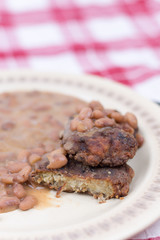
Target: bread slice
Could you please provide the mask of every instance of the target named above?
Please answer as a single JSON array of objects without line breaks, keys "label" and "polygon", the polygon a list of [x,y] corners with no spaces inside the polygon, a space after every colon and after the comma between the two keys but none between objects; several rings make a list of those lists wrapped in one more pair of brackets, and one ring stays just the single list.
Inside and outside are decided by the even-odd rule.
[{"label": "bread slice", "polygon": [[47,168],[48,162],[47,158],[43,158],[40,162],[37,162],[34,169],[31,174],[31,181],[37,184],[46,186],[52,189],[57,190],[57,195],[58,197],[61,191],[69,192],[86,193],[92,195],[96,198],[98,198],[100,202],[102,202],[107,199],[114,198],[119,198],[127,195],[129,190],[129,185],[134,175],[134,171],[129,165],[125,164],[122,166],[112,168],[108,167],[95,167],[87,166],[72,160],[69,160],[68,164],[60,169],[56,169],[52,170]]}]

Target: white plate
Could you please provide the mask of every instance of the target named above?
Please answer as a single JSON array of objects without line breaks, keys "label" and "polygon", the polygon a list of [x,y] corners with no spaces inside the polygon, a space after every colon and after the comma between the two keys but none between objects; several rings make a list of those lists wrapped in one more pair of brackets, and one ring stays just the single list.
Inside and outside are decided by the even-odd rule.
[{"label": "white plate", "polygon": [[[144,99],[136,94],[128,88],[110,81],[96,77],[90,76],[70,76],[47,73],[40,73],[25,71],[20,72],[0,72],[0,91],[27,90],[36,89],[53,91],[75,96],[88,101],[95,99],[99,100],[107,107],[116,108],[122,112],[131,111],[137,115],[141,131],[145,139],[145,144],[137,153],[135,158],[129,161],[129,163],[135,171],[135,176],[130,186],[130,191],[128,196],[124,200],[112,199],[103,204],[98,204],[96,200],[89,196],[75,194],[63,193],[61,199],[55,199],[55,192],[50,193],[53,199],[53,207],[39,210],[35,209],[26,212],[16,211],[0,215],[0,239],[21,240],[21,239],[30,240],[83,240],[91,240],[122,239],[127,238],[141,231],[160,217],[160,206],[159,202],[160,196],[160,110],[158,106]],[[56,207],[57,203],[61,207]]]}]

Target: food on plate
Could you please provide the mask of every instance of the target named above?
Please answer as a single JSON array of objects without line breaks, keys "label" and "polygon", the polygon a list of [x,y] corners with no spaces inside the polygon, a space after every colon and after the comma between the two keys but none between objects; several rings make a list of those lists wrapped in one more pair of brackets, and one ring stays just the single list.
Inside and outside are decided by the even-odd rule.
[{"label": "food on plate", "polygon": [[93,101],[86,107],[82,108],[79,114],[75,114],[68,123],[65,128],[64,132],[61,137],[62,141],[62,146],[70,158],[74,160],[90,166],[109,166],[111,167],[123,165],[125,163],[130,159],[134,157],[138,147],[142,145],[143,138],[138,132],[138,124],[137,119],[134,114],[130,113],[126,113],[125,115],[120,114],[118,111],[110,109],[104,109],[102,105],[98,102]]},{"label": "food on plate", "polygon": [[[37,203],[37,198],[29,193],[28,187],[34,188],[35,184],[44,185],[57,190],[57,197],[61,191],[76,192],[85,192],[92,195],[102,201],[114,197],[119,197],[127,195],[129,188],[129,184],[134,174],[132,169],[124,163],[135,155],[137,148],[143,144],[143,138],[138,131],[137,118],[131,113],[121,115],[117,110],[104,109],[100,103],[94,101],[88,104],[76,98],[60,94],[35,91],[23,92],[6,93],[0,94],[0,212],[5,212],[17,209],[26,210],[33,208]],[[89,153],[86,144],[90,143]],[[85,141],[81,140],[82,135]],[[77,140],[77,145],[73,142]],[[70,137],[72,141],[69,142]]]},{"label": "food on plate", "polygon": [[101,202],[105,201],[106,199],[123,197],[127,195],[129,190],[129,184],[134,176],[134,172],[131,167],[126,164],[122,166],[117,167],[113,168],[109,167],[93,167],[82,164],[75,161],[69,160],[67,164],[64,167],[56,169],[50,169],[47,167],[49,163],[48,158],[45,156],[41,161],[36,163],[32,172],[31,177],[35,183],[49,187],[51,189],[57,190],[57,194],[59,195],[61,191],[69,192],[86,193],[92,195],[96,198]]},{"label": "food on plate", "polygon": [[7,212],[19,208],[22,210],[26,210],[33,207],[38,203],[34,196],[31,196],[29,191],[27,190],[26,186],[34,187],[33,183],[30,182],[30,175],[32,171],[32,168],[36,162],[41,160],[42,156],[47,153],[50,153],[60,147],[59,134],[63,129],[65,124],[68,120],[69,116],[73,115],[76,111],[76,109],[85,105],[84,102],[76,98],[54,93],[33,91],[31,92],[17,92],[0,94],[0,212]]},{"label": "food on plate", "polygon": [[69,127],[65,129],[62,141],[63,146],[69,157],[75,161],[83,162],[81,163],[92,166],[108,166],[112,167],[115,166],[119,166],[125,163],[130,159],[134,157],[137,149],[137,142],[133,135],[117,127],[112,127],[108,126],[108,127],[99,128],[95,127],[85,132],[71,131]]}]

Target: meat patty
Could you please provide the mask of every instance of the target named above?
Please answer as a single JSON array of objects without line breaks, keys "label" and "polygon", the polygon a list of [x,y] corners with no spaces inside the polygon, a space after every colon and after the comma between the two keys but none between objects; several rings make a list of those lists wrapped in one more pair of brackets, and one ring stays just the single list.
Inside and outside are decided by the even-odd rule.
[{"label": "meat patty", "polygon": [[48,162],[49,164],[48,160],[45,156],[41,161],[36,163],[31,175],[31,180],[37,184],[44,185],[59,192],[63,191],[68,192],[86,193],[92,195],[96,198],[101,202],[106,199],[123,197],[127,195],[129,190],[129,184],[134,176],[134,172],[131,167],[126,164],[122,166],[113,168],[105,167],[92,167],[84,165],[75,161],[69,160],[67,165],[61,168],[57,169],[51,169],[53,170],[47,168]]},{"label": "meat patty", "polygon": [[65,150],[69,157],[75,161],[81,162],[84,164],[91,166],[108,166],[113,167],[122,165],[128,161],[129,159],[133,158],[136,152],[137,148],[137,142],[134,136],[128,132],[127,132],[120,128],[116,127],[106,127],[100,128],[94,127],[89,130],[84,132],[72,131],[70,129],[70,123],[68,123],[64,132],[61,140],[62,146]]}]

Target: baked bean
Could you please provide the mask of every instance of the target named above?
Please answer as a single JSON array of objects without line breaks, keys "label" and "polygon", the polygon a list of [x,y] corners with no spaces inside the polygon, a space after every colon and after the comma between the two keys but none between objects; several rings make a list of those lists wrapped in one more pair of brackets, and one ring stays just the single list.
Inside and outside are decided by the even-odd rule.
[{"label": "baked bean", "polygon": [[27,181],[29,177],[29,175],[31,171],[31,166],[27,165],[29,166],[26,166],[18,173],[17,174],[15,177],[15,181],[17,181],[19,183],[23,183]]},{"label": "baked bean", "polygon": [[68,117],[72,116],[73,114],[73,112],[72,111],[67,109],[67,110],[64,111],[65,116]]},{"label": "baked bean", "polygon": [[41,159],[41,156],[37,154],[31,154],[29,158],[29,163],[32,165]]},{"label": "baked bean", "polygon": [[105,118],[101,118],[95,121],[95,126],[99,128],[110,126],[113,126],[115,123],[114,119],[111,119],[107,117]]},{"label": "baked bean", "polygon": [[81,110],[85,107],[87,106],[80,104],[82,105],[77,105],[76,108],[76,112],[79,113],[80,113]]},{"label": "baked bean", "polygon": [[5,184],[1,183],[0,184],[0,198],[7,195],[7,190],[6,192]]},{"label": "baked bean", "polygon": [[9,184],[5,184],[6,191],[7,195],[5,196],[13,196],[13,185]]},{"label": "baked bean", "polygon": [[31,149],[30,153],[31,151],[32,155],[33,153],[36,154],[40,155],[41,157],[45,152],[46,151],[42,148],[36,147],[38,148]]},{"label": "baked bean", "polygon": [[59,130],[63,128],[63,126],[61,122],[57,120],[53,119],[52,118],[49,122],[51,125],[52,127],[53,125],[54,129],[59,129]]},{"label": "baked bean", "polygon": [[53,117],[53,116],[49,114],[50,115],[45,115],[42,120],[42,123],[49,123],[51,119],[52,121]]},{"label": "baked bean", "polygon": [[20,203],[19,208],[24,211],[28,210],[32,208],[36,205],[38,201],[37,200],[34,196],[29,195],[25,197]]},{"label": "baked bean", "polygon": [[23,125],[24,126],[27,128],[33,127],[32,126],[32,124],[30,120],[25,119],[25,121],[24,119],[22,123]]},{"label": "baked bean", "polygon": [[17,209],[20,203],[20,200],[16,197],[15,196],[13,197],[5,196],[1,198],[0,201],[0,212],[6,212],[11,211]]},{"label": "baked bean", "polygon": [[121,123],[123,120],[123,116],[118,112],[115,111],[110,114],[111,118],[113,118],[117,123]]},{"label": "baked bean", "polygon": [[27,95],[25,96],[34,97],[39,97],[37,96],[41,93],[37,90],[32,90],[34,91],[29,92],[31,91],[24,93]]},{"label": "baked bean", "polygon": [[0,162],[5,162],[8,157],[8,154],[5,152],[0,152]]},{"label": "baked bean", "polygon": [[89,103],[89,107],[93,110],[98,110],[103,111],[104,109],[101,103],[97,101],[93,101]]},{"label": "baked bean", "polygon": [[34,115],[34,114],[29,117],[31,120],[37,120],[37,115]]},{"label": "baked bean", "polygon": [[23,150],[19,152],[17,156],[17,161],[27,162],[28,158],[30,154],[29,151],[25,150]]},{"label": "baked bean", "polygon": [[144,139],[141,134],[137,133],[136,135],[136,139],[138,144],[138,147],[141,147],[143,145],[144,141]]},{"label": "baked bean", "polygon": [[84,120],[86,118],[90,118],[92,114],[92,109],[88,107],[86,107],[82,109],[79,114],[79,119]]},{"label": "baked bean", "polygon": [[26,192],[24,188],[21,184],[16,183],[13,187],[13,191],[14,195],[20,199],[25,197],[26,196]]},{"label": "baked bean", "polygon": [[10,174],[2,174],[0,177],[1,182],[7,184],[13,184],[13,176]]},{"label": "baked bean", "polygon": [[36,111],[46,111],[51,109],[51,105],[41,105],[39,106],[33,107],[33,110]]},{"label": "baked bean", "polygon": [[7,130],[11,130],[15,127],[15,123],[11,121],[6,121],[8,122],[4,122],[1,126],[2,130],[9,131]]},{"label": "baked bean", "polygon": [[124,117],[124,121],[128,123],[129,125],[135,129],[138,127],[137,119],[135,115],[129,112],[127,112]]},{"label": "baked bean", "polygon": [[79,122],[77,126],[77,131],[80,132],[85,132],[87,129],[85,125],[83,124],[85,123]]},{"label": "baked bean", "polygon": [[7,174],[8,172],[7,168],[3,167],[0,167],[0,176],[3,174]]},{"label": "baked bean", "polygon": [[7,166],[7,170],[8,169],[10,173],[17,173],[21,171],[21,170],[27,166],[28,166],[28,163],[22,162],[9,162]]},{"label": "baked bean", "polygon": [[10,112],[10,110],[9,109],[1,108],[0,107],[0,112],[3,113],[9,114]]},{"label": "baked bean", "polygon": [[84,125],[86,129],[87,130],[89,130],[94,127],[92,126],[94,125],[92,120],[90,119],[84,119],[82,122]]},{"label": "baked bean", "polygon": [[77,129],[77,127],[80,122],[78,119],[79,118],[74,118],[72,121],[71,119],[70,126],[71,131],[76,131]]},{"label": "baked bean", "polygon": [[107,117],[111,117],[111,114],[116,111],[112,109],[105,109],[104,112]]},{"label": "baked bean", "polygon": [[[53,142],[54,140],[54,142],[59,140],[59,136],[60,132],[61,129],[54,127],[57,129],[52,130],[50,134],[50,136],[52,140]],[[46,148],[45,149],[46,151]]]},{"label": "baked bean", "polygon": [[[4,165],[5,162],[12,161],[12,160],[15,161],[16,155],[15,153],[11,152],[0,152],[0,163],[1,161]],[[1,143],[1,150],[3,145],[3,140]],[[4,151],[5,149],[5,144],[4,146]]]},{"label": "baked bean", "polygon": [[103,112],[99,110],[94,110],[92,114],[92,118],[96,119],[103,118],[105,116],[104,112]]},{"label": "baked bean", "polygon": [[122,124],[122,126],[123,130],[131,134],[134,134],[134,129],[127,123],[126,123]]},{"label": "baked bean", "polygon": [[65,155],[64,156],[65,150],[64,152],[63,148],[62,148],[55,150],[48,154],[47,157],[49,161],[49,165],[46,167],[50,169],[55,169],[60,168],[66,165],[68,161]]},{"label": "baked bean", "polygon": [[[46,143],[44,147],[45,151],[46,152],[50,152],[54,150],[54,144],[52,143],[47,143],[47,145]],[[57,138],[56,138],[57,140],[59,139]]]}]

